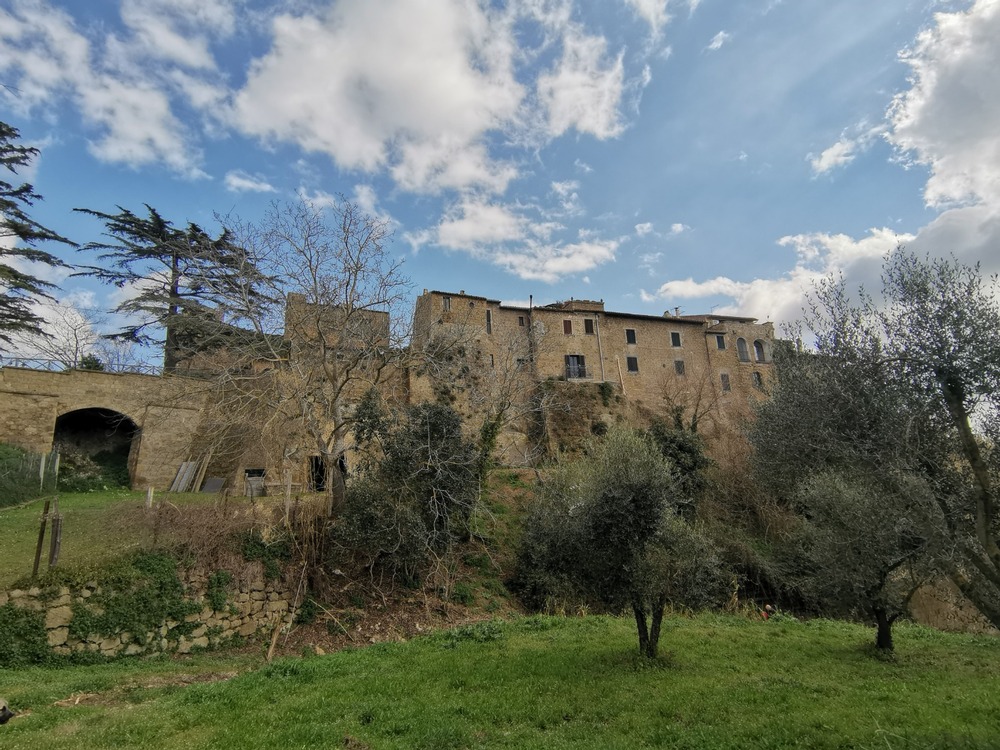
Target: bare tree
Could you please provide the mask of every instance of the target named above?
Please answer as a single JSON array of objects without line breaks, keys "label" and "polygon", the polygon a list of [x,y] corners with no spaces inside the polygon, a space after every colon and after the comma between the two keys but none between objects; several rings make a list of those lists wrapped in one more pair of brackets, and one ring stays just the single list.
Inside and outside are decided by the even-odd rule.
[{"label": "bare tree", "polygon": [[49,360],[66,369],[78,367],[86,354],[94,354],[100,338],[99,328],[107,317],[97,310],[76,306],[72,304],[51,301],[38,304],[35,308],[35,313],[40,322],[38,331],[11,333],[11,355],[22,358]]},{"label": "bare tree", "polygon": [[329,206],[302,200],[289,204],[274,204],[261,222],[221,221],[231,227],[233,241],[255,259],[255,281],[266,278],[263,291],[247,282],[241,299],[230,299],[227,306],[241,325],[226,326],[214,340],[222,345],[191,360],[189,367],[217,372],[218,431],[238,431],[286,462],[304,454],[319,455],[324,468],[330,515],[344,507],[345,473],[342,461],[354,421],[353,407],[370,388],[383,384],[403,358],[408,316],[402,311],[408,297],[409,281],[401,272],[401,261],[393,257],[387,246],[390,235],[388,224],[343,199]]}]

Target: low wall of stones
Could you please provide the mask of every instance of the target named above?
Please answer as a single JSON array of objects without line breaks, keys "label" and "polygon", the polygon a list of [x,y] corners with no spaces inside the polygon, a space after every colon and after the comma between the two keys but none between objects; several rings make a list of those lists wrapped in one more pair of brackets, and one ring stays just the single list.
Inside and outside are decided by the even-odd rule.
[{"label": "low wall of stones", "polygon": [[265,581],[261,575],[244,581],[233,581],[226,592],[225,601],[219,610],[212,608],[208,594],[209,576],[199,571],[188,571],[180,576],[185,589],[184,599],[201,607],[178,621],[167,619],[152,630],[138,634],[125,631],[108,634],[72,635],[74,611],[82,609],[99,616],[100,608],[88,604],[88,600],[97,599],[105,591],[94,581],[80,588],[30,589],[0,592],[0,607],[8,604],[43,614],[48,643],[54,653],[62,655],[89,652],[109,657],[165,652],[182,653],[228,645],[242,638],[251,638],[260,631],[271,632],[276,625],[292,616],[292,594],[281,582]]}]

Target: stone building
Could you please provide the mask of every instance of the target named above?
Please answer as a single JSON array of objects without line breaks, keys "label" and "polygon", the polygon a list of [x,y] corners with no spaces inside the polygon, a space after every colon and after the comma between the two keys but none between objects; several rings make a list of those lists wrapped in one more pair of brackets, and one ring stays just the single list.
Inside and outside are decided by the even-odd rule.
[{"label": "stone building", "polygon": [[[540,306],[503,305],[499,300],[468,294],[424,290],[415,304],[414,346],[434,346],[435,341],[461,341],[461,366],[442,383],[441,373],[411,380],[411,398],[418,401],[441,396],[443,389],[453,389],[463,379],[488,383],[505,380],[516,381],[509,369],[520,372],[518,387],[523,395],[531,384],[548,384],[550,390],[563,394],[562,411],[573,411],[573,394],[592,384],[601,385],[602,405],[607,408],[609,387],[613,389],[616,402],[631,408],[597,417],[581,413],[578,418],[643,420],[655,416],[681,419],[686,427],[694,424],[710,441],[730,431],[749,413],[752,402],[764,396],[772,380],[771,354],[774,343],[773,324],[746,317],[718,315],[680,315],[669,311],[660,316],[608,311],[601,300],[572,300]],[[467,418],[475,414],[477,405],[461,394],[453,394],[455,403]]]}]

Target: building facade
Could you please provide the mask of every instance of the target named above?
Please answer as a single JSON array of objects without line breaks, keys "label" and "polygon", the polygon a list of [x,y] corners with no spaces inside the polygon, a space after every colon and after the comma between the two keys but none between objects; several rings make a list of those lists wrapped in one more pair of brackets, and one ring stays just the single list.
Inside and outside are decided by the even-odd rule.
[{"label": "building facade", "polygon": [[[522,384],[556,382],[564,393],[591,383],[613,387],[615,396],[648,415],[680,419],[686,427],[694,426],[710,439],[735,428],[751,411],[752,403],[765,395],[773,379],[771,357],[774,344],[774,324],[747,317],[716,315],[680,315],[669,311],[659,316],[605,310],[603,300],[571,300],[540,306],[505,305],[498,300],[469,294],[424,290],[415,307],[414,344],[420,346],[438,339],[463,341],[462,354],[467,368],[474,368],[481,381],[510,378],[510,367],[521,372]],[[412,384],[410,397],[418,401],[433,397],[434,382]]]}]

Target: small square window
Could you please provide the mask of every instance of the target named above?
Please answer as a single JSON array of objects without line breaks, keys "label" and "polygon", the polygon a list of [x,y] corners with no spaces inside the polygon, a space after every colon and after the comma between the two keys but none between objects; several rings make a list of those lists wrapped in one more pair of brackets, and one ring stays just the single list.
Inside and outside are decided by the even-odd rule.
[{"label": "small square window", "polygon": [[683,360],[675,360],[674,363],[675,370],[675,374],[680,375],[685,375],[685,364]]},{"label": "small square window", "polygon": [[671,335],[671,347],[681,347],[681,336],[679,332],[671,332],[670,337]]},{"label": "small square window", "polygon": [[731,387],[730,378],[729,374],[723,373],[721,376],[721,380],[722,388],[723,392],[727,392],[731,391]]},{"label": "small square window", "polygon": [[718,350],[726,350],[726,340],[724,335],[716,335],[716,341]]},{"label": "small square window", "polygon": [[627,368],[628,372],[633,373],[639,373],[638,358],[636,357],[627,357]]},{"label": "small square window", "polygon": [[625,329],[626,336],[626,340],[627,344],[636,344],[637,339],[636,338],[636,333],[635,329]]},{"label": "small square window", "polygon": [[525,326],[525,317],[523,316],[518,316],[518,324],[521,328]]},{"label": "small square window", "polygon": [[443,309],[446,313],[451,311],[451,297],[445,296],[447,297],[443,297]]},{"label": "small square window", "polygon": [[572,320],[564,320],[564,335],[572,335],[573,329],[572,324]]},{"label": "small square window", "polygon": [[584,322],[585,334],[589,335],[593,335],[595,330],[594,327],[594,321],[591,319],[585,319]]}]

